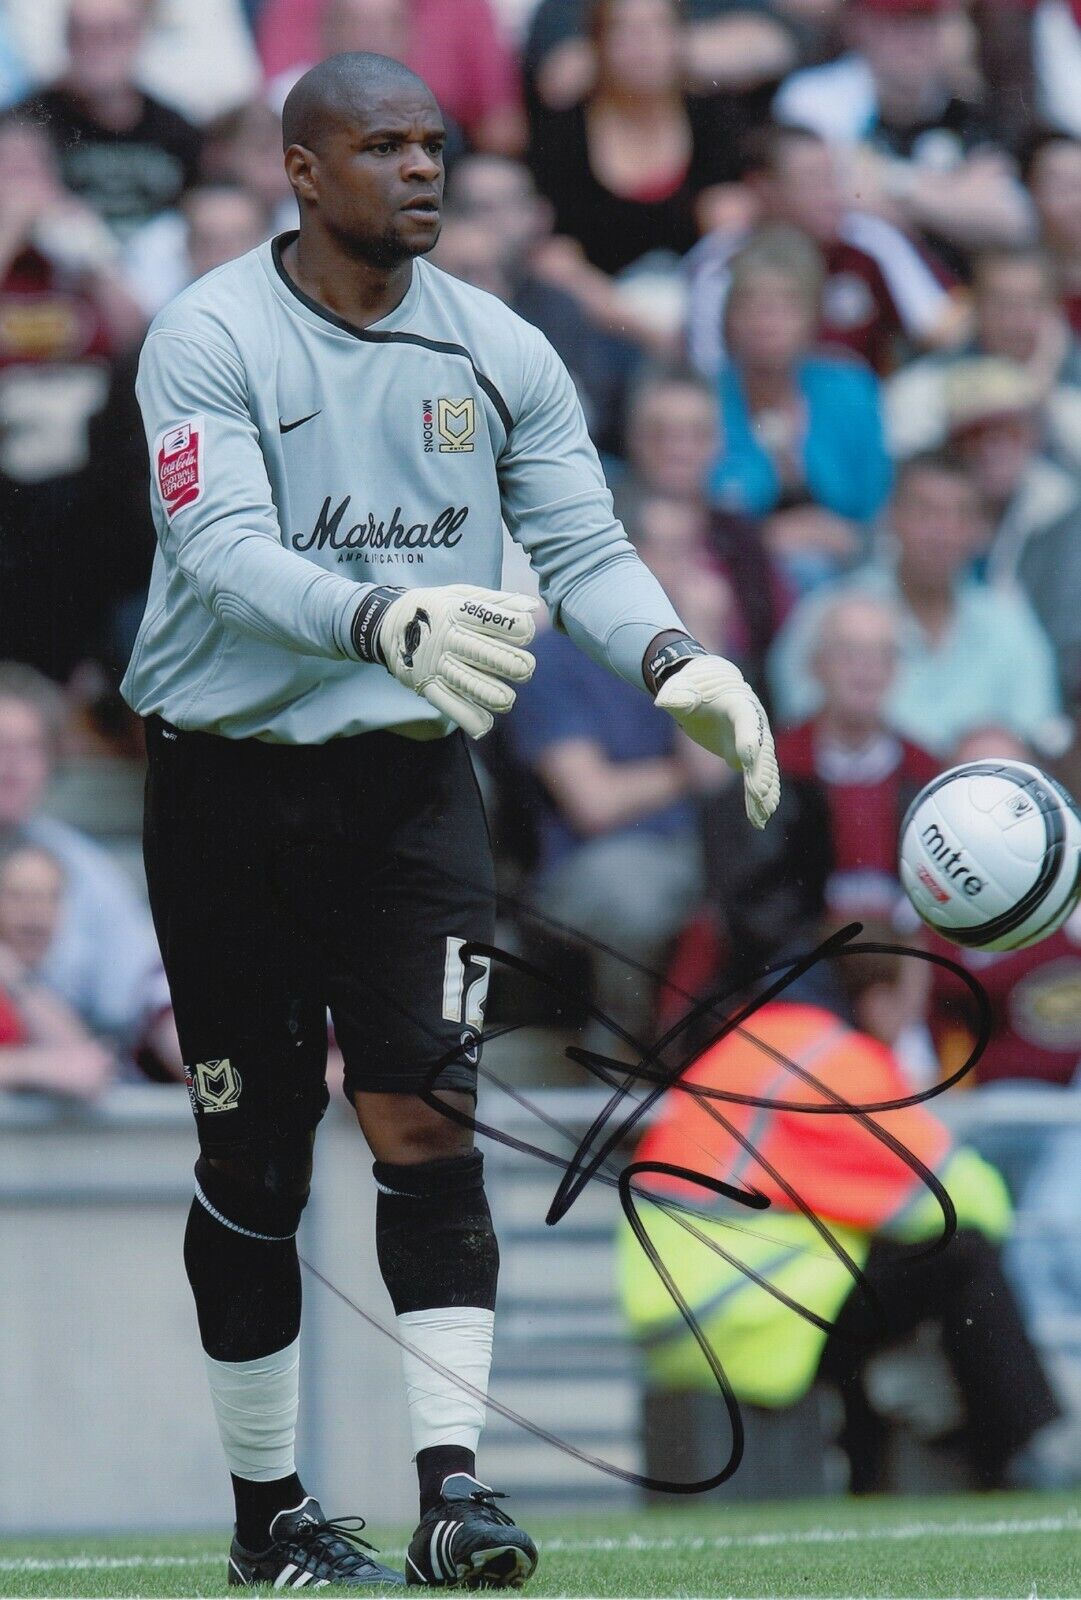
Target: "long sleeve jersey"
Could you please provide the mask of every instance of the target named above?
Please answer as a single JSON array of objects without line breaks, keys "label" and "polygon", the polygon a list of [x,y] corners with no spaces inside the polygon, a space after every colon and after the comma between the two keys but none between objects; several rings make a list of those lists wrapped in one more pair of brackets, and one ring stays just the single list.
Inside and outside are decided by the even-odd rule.
[{"label": "long sleeve jersey", "polygon": [[498,589],[501,580],[502,521],[529,556],[553,621],[593,658],[642,688],[642,655],[657,632],[683,627],[663,591],[632,549],[618,521],[569,374],[541,334],[492,297],[417,259],[405,298],[391,314],[361,331],[304,294],[282,266],[288,234],[208,274],[167,306],[150,327],[140,362],[137,391],[151,454],[151,496],[158,541],[147,606],[122,689],[133,708],[184,729],[306,745],[382,727],[424,739],[448,732],[453,724],[380,667],[356,660],[350,624],[367,586],[377,582],[415,588],[464,582]]}]

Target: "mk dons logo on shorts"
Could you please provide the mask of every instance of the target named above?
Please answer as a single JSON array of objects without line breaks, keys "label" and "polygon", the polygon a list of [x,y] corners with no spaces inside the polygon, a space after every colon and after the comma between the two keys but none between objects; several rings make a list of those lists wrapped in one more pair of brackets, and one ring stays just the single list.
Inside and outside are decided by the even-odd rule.
[{"label": "mk dons logo on shorts", "polygon": [[167,517],[170,521],[181,510],[198,502],[203,497],[205,457],[205,419],[199,415],[177,423],[157,436],[154,448],[154,463],[158,487]]},{"label": "mk dons logo on shorts", "polygon": [[209,1113],[223,1112],[237,1109],[242,1086],[241,1078],[228,1057],[195,1064],[193,1068],[184,1068],[193,1107]]},{"label": "mk dons logo on shorts", "polygon": [[472,397],[454,401],[445,398],[440,398],[437,403],[437,427],[440,439],[439,453],[465,453],[474,451],[473,437],[476,429],[475,403]]}]

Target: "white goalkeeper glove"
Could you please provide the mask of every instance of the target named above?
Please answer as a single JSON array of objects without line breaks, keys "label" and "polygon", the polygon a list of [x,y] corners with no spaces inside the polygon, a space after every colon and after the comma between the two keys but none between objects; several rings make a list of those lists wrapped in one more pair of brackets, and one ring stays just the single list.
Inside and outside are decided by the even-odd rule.
[{"label": "white goalkeeper glove", "polygon": [[530,596],[460,584],[400,591],[383,585],[370,592],[361,603],[352,623],[353,642],[360,660],[379,661],[397,679],[459,725],[471,737],[478,740],[492,728],[495,714],[509,711],[516,698],[510,684],[528,682],[534,670],[535,659],[525,648],[536,633],[532,615],[538,603]]},{"label": "white goalkeeper glove", "polygon": [[762,704],[734,664],[716,655],[696,655],[663,682],[654,703],[670,713],[693,741],[721,757],[733,769],[743,775],[746,814],[753,826],[762,830],[777,807],[780,793],[779,776],[773,737]]}]

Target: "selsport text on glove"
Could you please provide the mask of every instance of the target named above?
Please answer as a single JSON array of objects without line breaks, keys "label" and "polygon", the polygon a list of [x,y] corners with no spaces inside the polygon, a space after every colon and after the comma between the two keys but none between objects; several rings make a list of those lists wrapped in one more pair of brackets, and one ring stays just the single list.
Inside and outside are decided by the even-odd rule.
[{"label": "selsport text on glove", "polygon": [[743,774],[746,814],[755,828],[763,829],[779,802],[780,786],[774,741],[762,704],[734,664],[716,655],[703,654],[690,657],[683,666],[663,681],[654,703],[670,713],[693,741],[721,757],[734,770]]},{"label": "selsport text on glove", "polygon": [[352,641],[360,660],[379,662],[397,679],[459,725],[471,737],[477,740],[490,730],[496,713],[506,713],[514,703],[515,693],[509,684],[529,681],[535,667],[534,657],[524,648],[534,637],[536,600],[529,596],[461,584],[405,590],[380,585],[363,598],[352,623]]}]

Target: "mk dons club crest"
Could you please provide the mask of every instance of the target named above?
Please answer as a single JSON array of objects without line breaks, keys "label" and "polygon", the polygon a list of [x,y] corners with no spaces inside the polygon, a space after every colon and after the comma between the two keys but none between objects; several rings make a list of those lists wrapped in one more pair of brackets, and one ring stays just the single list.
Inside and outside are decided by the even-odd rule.
[{"label": "mk dons club crest", "polygon": [[241,1077],[228,1057],[195,1064],[193,1068],[186,1069],[189,1091],[194,1107],[209,1113],[223,1112],[237,1109],[242,1085]]},{"label": "mk dons club crest", "polygon": [[474,451],[473,437],[475,433],[475,403],[473,397],[455,401],[440,397],[437,408],[437,427],[440,438],[439,453],[464,453]]}]

